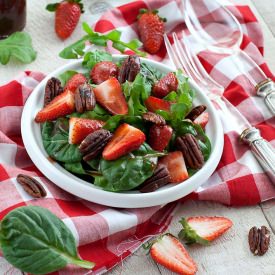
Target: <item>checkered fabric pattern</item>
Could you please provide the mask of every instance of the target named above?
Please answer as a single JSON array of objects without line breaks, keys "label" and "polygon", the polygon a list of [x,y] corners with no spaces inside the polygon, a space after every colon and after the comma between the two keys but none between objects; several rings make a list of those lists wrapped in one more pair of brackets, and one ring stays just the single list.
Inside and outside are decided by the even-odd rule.
[{"label": "checkered fabric pattern", "polygon": [[[163,207],[154,207],[143,209],[115,209],[85,201],[65,192],[46,179],[30,160],[23,145],[20,133],[20,119],[24,103],[33,89],[44,77],[41,73],[25,72],[15,80],[4,86],[0,87],[0,180],[1,184],[0,199],[0,220],[10,211],[17,207],[25,205],[38,205],[49,209],[64,221],[76,238],[80,255],[84,259],[93,261],[97,264],[93,272],[73,267],[69,267],[53,274],[100,274],[110,269],[132,253],[146,240],[151,236],[163,232],[168,226],[173,216],[177,203],[171,203]],[[275,189],[249,151],[246,146],[237,143],[237,134],[234,130],[234,125],[228,123],[225,117],[221,115],[224,131],[224,140],[225,144],[222,157],[216,171],[206,183],[196,192],[183,199],[193,199],[217,201],[229,205],[249,205],[258,203],[275,197]],[[242,74],[232,69],[229,56],[205,55],[203,51],[199,56],[206,68],[214,78],[224,79],[225,96],[255,125],[261,130],[262,136],[275,145],[275,122],[266,108],[257,97],[253,95],[252,88]],[[184,25],[180,9],[181,1],[167,0],[160,0],[135,1],[112,10],[103,15],[99,21],[94,25],[96,31],[104,32],[117,28],[123,31],[122,40],[128,40],[137,36],[135,20],[140,8],[159,9],[160,15],[167,18],[166,30],[169,34],[173,31],[179,32]],[[259,24],[248,6],[235,6],[229,5],[230,9],[240,21],[245,34],[241,48],[249,54],[262,68],[269,77],[273,77],[263,60],[263,39]],[[33,176],[42,183],[48,193],[46,198],[36,200],[27,195],[18,184],[15,179],[18,173],[23,173]],[[164,45],[158,55],[149,57],[169,64]],[[17,274],[0,255],[0,267],[4,266],[9,274]]]}]

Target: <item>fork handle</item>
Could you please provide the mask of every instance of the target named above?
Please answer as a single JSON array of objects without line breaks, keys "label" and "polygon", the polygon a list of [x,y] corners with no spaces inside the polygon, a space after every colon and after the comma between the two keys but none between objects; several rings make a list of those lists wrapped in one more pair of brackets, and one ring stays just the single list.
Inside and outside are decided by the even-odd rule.
[{"label": "fork handle", "polygon": [[275,83],[270,79],[268,78],[264,80],[257,84],[256,89],[258,97],[259,96],[264,97],[265,102],[268,107],[274,116],[275,114]]},{"label": "fork handle", "polygon": [[271,144],[261,137],[260,132],[259,130],[254,127],[251,127],[243,131],[240,137],[241,141],[242,141],[250,146],[252,152],[258,161],[261,165],[265,172],[268,176],[273,184],[275,185],[275,151]]}]

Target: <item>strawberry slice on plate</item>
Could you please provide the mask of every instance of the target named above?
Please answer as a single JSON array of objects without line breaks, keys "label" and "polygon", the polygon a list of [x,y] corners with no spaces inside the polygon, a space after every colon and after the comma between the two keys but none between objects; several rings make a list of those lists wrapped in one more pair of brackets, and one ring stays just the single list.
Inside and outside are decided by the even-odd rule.
[{"label": "strawberry slice on plate", "polygon": [[157,98],[157,97],[150,96],[144,101],[145,105],[149,111],[154,112],[158,111],[156,110],[161,110],[169,112],[170,110],[171,103],[165,100]]},{"label": "strawberry slice on plate", "polygon": [[72,144],[79,144],[91,133],[92,133],[97,130],[101,129],[104,124],[104,122],[99,120],[87,119],[81,118],[71,117],[69,121],[69,143]]},{"label": "strawberry slice on plate", "polygon": [[91,78],[94,84],[100,84],[105,81],[112,77],[118,77],[118,74],[119,70],[117,66],[117,65],[110,61],[104,61],[97,63],[93,68],[90,73]]},{"label": "strawberry slice on plate", "polygon": [[180,183],[185,180],[189,177],[188,173],[183,156],[182,152],[178,151],[174,151],[176,152],[170,152],[159,160],[159,163],[165,165],[168,169],[171,181],[171,183]]},{"label": "strawberry slice on plate", "polygon": [[153,92],[154,96],[161,98],[165,97],[168,94],[172,91],[177,91],[178,83],[178,81],[174,73],[170,72],[162,78],[155,84],[153,88]]},{"label": "strawberry slice on plate", "polygon": [[209,244],[209,242],[219,237],[230,228],[231,228],[233,224],[232,221],[227,218],[223,217],[211,217],[202,216],[198,217],[191,217],[187,219],[182,218],[180,221],[183,227],[179,234],[180,239],[185,239],[188,243],[192,243]]},{"label": "strawberry slice on plate", "polygon": [[128,106],[121,88],[121,86],[119,82],[116,78],[111,78],[99,84],[95,89],[94,87],[94,92],[97,102],[99,102],[102,107],[103,107],[112,114],[114,115],[121,114],[127,114],[128,112]]},{"label": "strawberry slice on plate", "polygon": [[209,115],[208,112],[205,112],[201,114],[194,120],[194,123],[200,125],[204,130],[207,124],[209,119]]},{"label": "strawberry slice on plate", "polygon": [[154,261],[155,261],[161,265],[174,272],[180,274],[190,275],[195,274],[197,270],[197,266],[184,247],[181,243],[177,238],[170,234],[165,234],[156,240],[152,245],[150,249],[150,254]]},{"label": "strawberry slice on plate", "polygon": [[114,133],[114,135],[110,141],[106,146],[103,151],[103,158],[106,160],[113,160],[117,159],[122,156],[127,154],[134,150],[138,149],[145,140],[146,138],[144,133],[140,130],[128,124],[124,123],[118,127]]},{"label": "strawberry slice on plate", "polygon": [[167,146],[172,137],[173,129],[168,125],[161,126],[159,125],[154,125],[150,127],[149,134],[148,142],[149,144],[154,150],[159,151],[163,151]]},{"label": "strawberry slice on plate", "polygon": [[86,77],[82,74],[80,73],[78,73],[74,75],[69,79],[64,88],[64,90],[69,90],[73,92],[75,92],[76,89],[81,85],[87,82],[87,81]]},{"label": "strawberry slice on plate", "polygon": [[47,121],[54,120],[58,118],[72,113],[75,109],[75,104],[74,97],[73,93],[69,90],[62,93],[56,97],[46,106],[40,111],[36,114],[35,120],[36,122],[41,123]]}]

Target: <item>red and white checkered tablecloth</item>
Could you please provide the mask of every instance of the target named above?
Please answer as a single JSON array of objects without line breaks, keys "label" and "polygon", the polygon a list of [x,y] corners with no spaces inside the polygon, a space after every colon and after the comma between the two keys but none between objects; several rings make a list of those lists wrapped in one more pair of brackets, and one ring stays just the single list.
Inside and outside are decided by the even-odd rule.
[{"label": "red and white checkered tablecloth", "polygon": [[[161,233],[167,228],[172,218],[177,202],[169,204],[163,207],[154,207],[142,209],[116,209],[92,203],[78,198],[58,188],[39,172],[28,156],[22,142],[20,131],[20,123],[21,113],[25,102],[32,90],[43,78],[43,74],[34,72],[25,72],[16,79],[4,86],[0,87],[0,180],[1,184],[0,199],[0,220],[14,208],[25,205],[37,205],[48,208],[65,222],[76,238],[80,255],[84,259],[93,261],[97,264],[92,273],[71,266],[54,274],[100,274],[113,267],[139,247],[149,236]],[[275,189],[245,145],[240,145],[237,140],[238,133],[234,131],[234,124],[229,124],[225,117],[222,117],[225,144],[222,158],[215,172],[205,184],[196,192],[189,195],[186,199],[210,200],[229,205],[252,205],[275,197]],[[260,129],[263,136],[275,146],[275,121],[260,99],[254,95],[253,87],[250,86],[244,76],[230,66],[232,61],[229,56],[219,57],[215,55],[202,55],[200,57],[206,68],[214,78],[222,79],[226,89],[224,95],[246,116],[249,121]],[[122,30],[122,39],[127,40],[137,36],[135,20],[140,8],[158,9],[161,16],[167,18],[166,30],[168,34],[174,31],[180,31],[184,24],[180,8],[181,1],[169,0],[146,0],[132,2],[109,11],[95,24],[95,31],[105,32],[115,28]],[[263,59],[263,38],[259,24],[248,6],[235,6],[229,5],[230,9],[240,22],[245,33],[241,48],[245,51],[258,63],[269,77],[274,78]],[[37,178],[45,186],[48,194],[46,198],[36,200],[27,195],[15,179],[18,173],[28,174]],[[169,64],[164,45],[157,56],[148,56]],[[0,262],[2,266],[4,260],[0,256]]]}]

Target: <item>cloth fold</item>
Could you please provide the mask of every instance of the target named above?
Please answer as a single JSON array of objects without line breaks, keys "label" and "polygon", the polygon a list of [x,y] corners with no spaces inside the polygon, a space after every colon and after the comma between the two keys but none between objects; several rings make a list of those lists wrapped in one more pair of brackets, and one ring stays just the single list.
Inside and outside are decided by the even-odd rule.
[{"label": "cloth fold", "polygon": [[[136,209],[115,209],[83,200],[65,192],[48,180],[33,164],[27,154],[20,135],[20,122],[22,110],[25,102],[34,87],[43,79],[44,75],[36,72],[25,72],[15,80],[4,86],[0,87],[0,182],[1,186],[0,197],[0,220],[14,208],[25,205],[38,205],[49,209],[65,222],[73,233],[78,243],[80,256],[85,259],[93,261],[97,264],[93,271],[69,267],[54,274],[99,274],[108,270],[135,251],[145,240],[166,230],[172,218],[178,202],[174,202],[162,207],[156,207]],[[222,121],[225,130],[224,137],[225,144],[222,158],[215,172],[205,184],[197,191],[182,199],[182,201],[189,199],[208,200],[220,202],[229,205],[251,205],[275,197],[275,188],[270,182],[245,145],[237,144],[237,134],[224,117]],[[202,55],[200,57],[204,65],[214,78],[221,77],[225,79],[224,86],[226,90],[224,94],[255,126],[261,130],[262,135],[275,146],[275,121],[256,96],[254,96],[243,75],[236,73],[228,64],[230,57],[221,58],[214,55]],[[172,31],[179,32],[184,25],[182,15],[180,11],[182,1],[174,0],[149,0],[145,1],[136,1],[113,9],[104,14],[94,27],[96,31],[105,32],[118,27],[122,32],[122,40],[128,40],[137,36],[135,20],[140,8],[159,9],[160,15],[167,18],[168,22],[166,26],[169,36]],[[263,59],[263,39],[259,24],[248,6],[228,6],[241,23],[245,34],[241,47],[258,63],[269,77],[274,78]],[[33,176],[43,184],[48,194],[45,199],[35,200],[26,194],[16,181],[16,177],[20,172]],[[169,65],[164,45],[157,56],[148,56]],[[0,256],[0,262],[5,261]]]}]

